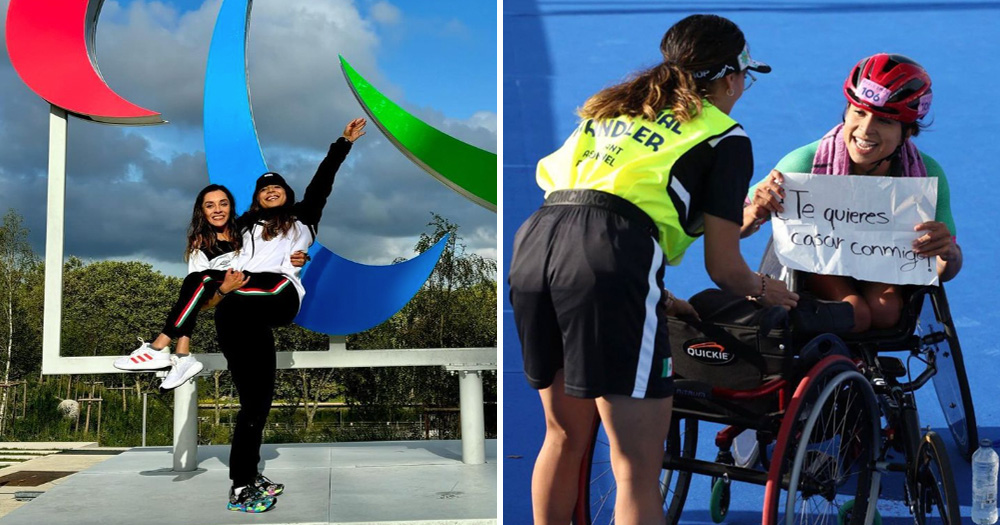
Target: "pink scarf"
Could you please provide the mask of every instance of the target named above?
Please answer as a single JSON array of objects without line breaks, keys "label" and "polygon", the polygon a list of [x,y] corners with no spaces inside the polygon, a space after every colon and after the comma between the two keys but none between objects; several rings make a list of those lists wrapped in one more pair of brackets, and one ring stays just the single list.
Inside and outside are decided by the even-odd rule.
[{"label": "pink scarf", "polygon": [[[846,144],[842,137],[843,122],[825,134],[819,143],[813,161],[812,174],[843,175],[852,174],[850,168],[850,160]],[[910,140],[906,138],[900,151],[900,157],[903,177],[927,177],[927,170],[916,147]]]}]

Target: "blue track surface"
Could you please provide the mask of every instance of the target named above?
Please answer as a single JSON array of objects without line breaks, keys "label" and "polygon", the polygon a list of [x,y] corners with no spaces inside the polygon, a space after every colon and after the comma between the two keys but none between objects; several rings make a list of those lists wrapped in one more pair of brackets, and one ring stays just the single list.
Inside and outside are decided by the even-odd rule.
[{"label": "blue track surface", "polygon": [[[952,208],[966,261],[961,275],[948,285],[948,296],[966,360],[981,436],[1000,440],[1000,398],[996,377],[1000,341],[991,328],[1000,326],[997,225],[1000,221],[1000,169],[988,163],[996,156],[1000,110],[997,30],[1000,26],[1000,2],[843,1],[755,2],[555,1],[505,0],[503,4],[504,173],[504,283],[515,230],[543,200],[533,178],[536,160],[556,149],[575,126],[574,109],[594,92],[623,78],[627,73],[659,62],[657,46],[666,28],[695,11],[717,13],[734,20],[746,34],[754,57],[773,66],[774,73],[762,76],[735,106],[733,116],[744,125],[754,144],[755,180],[765,175],[786,152],[818,138],[838,121],[845,104],[841,90],[843,78],[860,57],[883,51],[905,54],[923,63],[933,78],[934,105],[930,114],[931,128],[915,140],[919,148],[937,159],[950,178]],[[544,430],[538,397],[523,380],[519,347],[509,305],[505,299],[503,366],[504,418],[503,515],[505,524],[530,523],[530,473]],[[704,270],[700,242],[691,248],[681,267],[667,270],[666,285],[677,295],[688,296],[712,285]],[[759,523],[763,487],[735,483],[729,523]],[[681,523],[710,523],[708,479],[696,475]],[[932,426],[953,446],[931,386],[918,393],[922,424]],[[964,515],[969,513],[971,476],[968,464],[953,452],[951,457]],[[755,267],[769,232],[761,233],[743,242],[744,257]],[[896,503],[886,500],[879,504],[887,523],[913,523]],[[714,433],[707,424],[700,434],[699,457],[712,450]],[[882,484],[899,486],[891,477]]]}]

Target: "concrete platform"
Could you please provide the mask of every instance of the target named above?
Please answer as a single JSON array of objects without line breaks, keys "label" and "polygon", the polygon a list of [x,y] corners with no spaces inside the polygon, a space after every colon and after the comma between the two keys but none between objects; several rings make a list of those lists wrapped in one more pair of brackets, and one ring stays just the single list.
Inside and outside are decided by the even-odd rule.
[{"label": "concrete platform", "polygon": [[228,446],[199,446],[198,470],[180,474],[172,471],[172,453],[169,447],[135,448],[109,458],[64,479],[33,500],[0,519],[0,525],[109,525],[142,523],[146,525],[189,523],[220,525],[248,523],[302,525],[330,524],[381,525],[410,523],[460,525],[496,524],[497,520],[497,479],[496,440],[487,440],[485,465],[466,465],[461,462],[461,441],[417,441],[360,443],[263,445],[262,465],[267,476],[286,485],[286,492],[271,511],[256,515],[227,511],[225,505],[230,483],[228,477]]}]

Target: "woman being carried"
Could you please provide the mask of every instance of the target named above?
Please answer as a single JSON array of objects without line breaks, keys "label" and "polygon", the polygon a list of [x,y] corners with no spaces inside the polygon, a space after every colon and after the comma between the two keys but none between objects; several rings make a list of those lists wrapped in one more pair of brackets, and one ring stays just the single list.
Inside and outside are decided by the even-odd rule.
[{"label": "woman being carried", "polygon": [[[198,311],[215,306],[224,295],[240,287],[245,280],[243,274],[232,269],[232,261],[240,253],[241,241],[233,212],[235,201],[230,191],[224,186],[211,184],[200,191],[195,201],[187,236],[188,240],[185,255],[189,273],[183,281],[178,298],[170,312],[160,333],[152,343],[143,342],[136,350],[114,362],[115,368],[131,371],[149,371],[170,368],[160,387],[163,391],[175,388],[196,375],[203,369],[203,364],[190,354],[190,339],[195,327]],[[307,258],[304,251],[291,254],[289,263],[297,268],[303,266]],[[177,340],[176,353],[171,355],[169,345],[173,339]]]},{"label": "woman being carried", "polygon": [[[956,231],[950,208],[949,186],[943,170],[933,158],[917,149],[910,137],[917,137],[923,126],[917,122],[926,115],[931,105],[931,79],[922,66],[903,55],[880,53],[861,60],[850,72],[842,88],[848,103],[842,122],[817,141],[802,147],[785,156],[766,179],[755,187],[744,209],[742,236],[753,234],[772,213],[784,211],[783,173],[848,174],[899,177],[935,177],[938,181],[936,220],[915,225],[914,231],[923,232],[912,244],[914,253],[927,258],[935,257],[940,282],[955,278],[962,266],[962,252],[954,237]],[[808,289],[822,299],[849,302],[854,308],[855,332],[894,327],[899,321],[904,304],[899,285],[862,281],[843,276],[810,274],[806,282]]]}]

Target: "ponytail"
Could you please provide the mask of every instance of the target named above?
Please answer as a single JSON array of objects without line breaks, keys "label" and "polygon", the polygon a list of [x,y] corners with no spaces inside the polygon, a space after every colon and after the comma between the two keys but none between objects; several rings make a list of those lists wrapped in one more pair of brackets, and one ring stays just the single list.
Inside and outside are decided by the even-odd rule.
[{"label": "ponytail", "polygon": [[696,118],[704,108],[702,100],[708,93],[710,80],[704,77],[696,79],[692,73],[719,64],[724,64],[736,57],[745,46],[745,37],[732,21],[716,15],[691,15],[673,25],[664,35],[659,46],[663,62],[639,73],[621,83],[604,89],[590,97],[578,111],[580,118],[597,120],[621,117],[643,117],[654,121],[663,110],[669,109],[678,121],[685,122]]},{"label": "ponytail", "polygon": [[635,117],[642,116],[653,121],[663,109],[670,108],[675,116],[682,122],[690,121],[702,111],[701,94],[705,89],[698,87],[691,73],[670,62],[663,62],[655,66],[641,72],[621,83],[604,89],[590,97],[578,111],[579,116],[585,119],[600,120],[622,116]]}]

